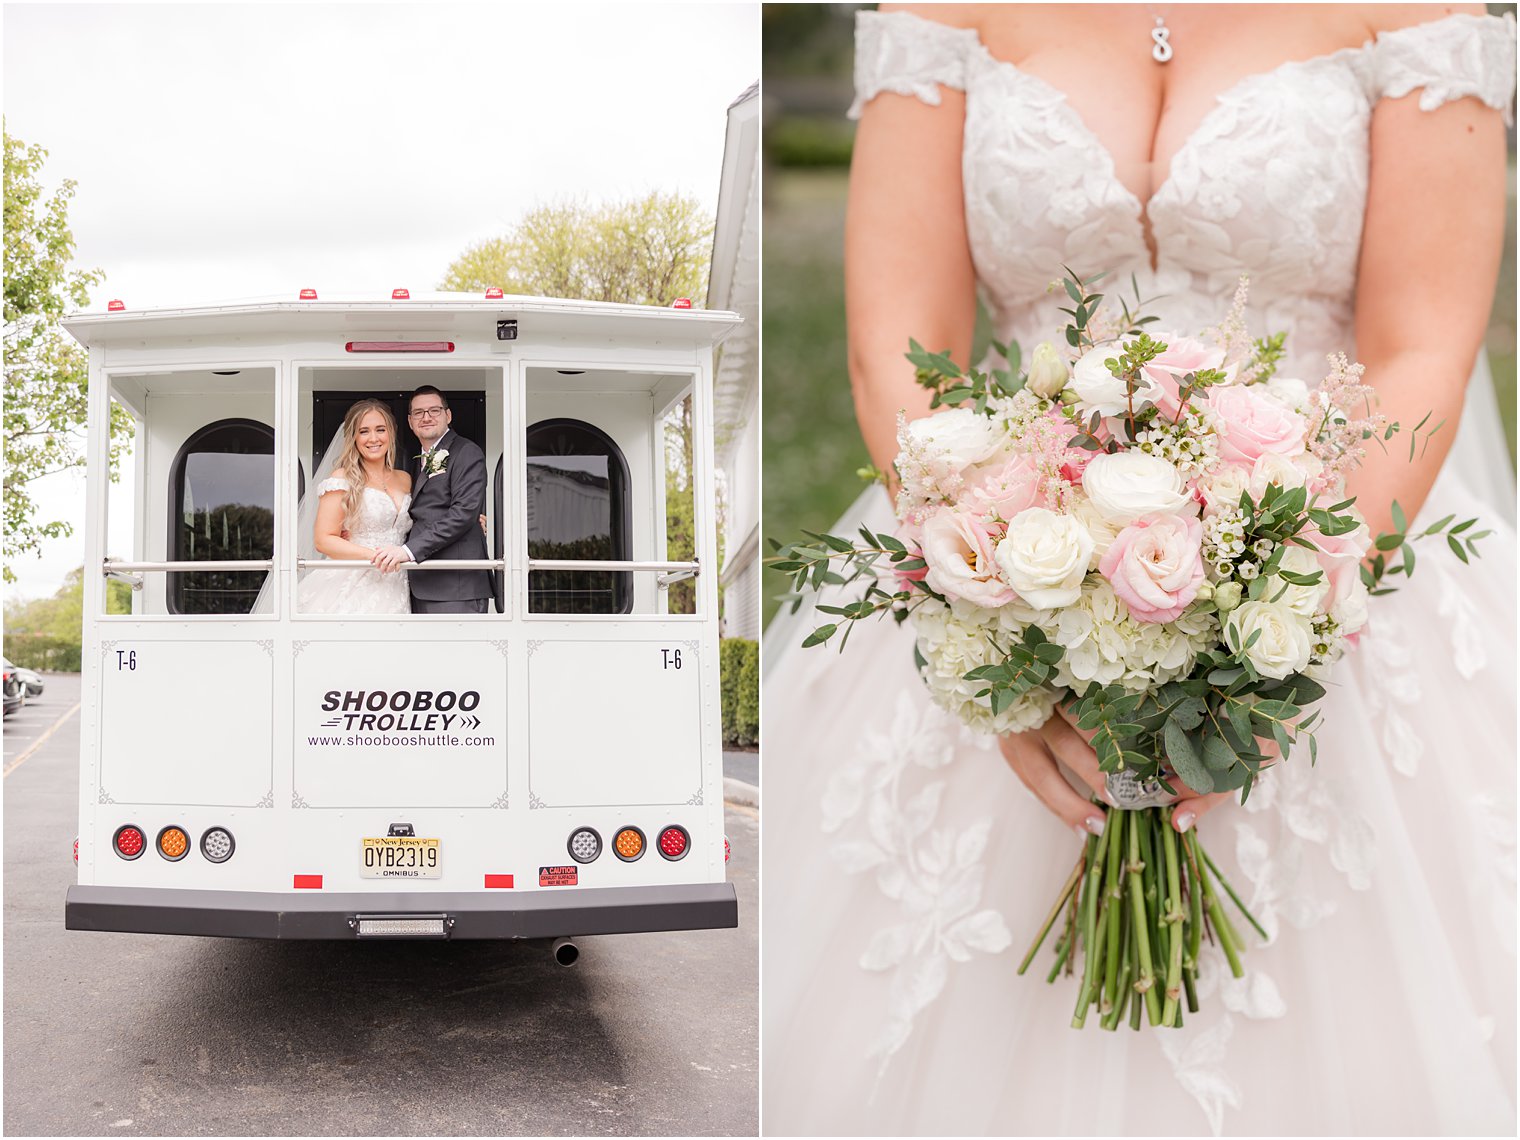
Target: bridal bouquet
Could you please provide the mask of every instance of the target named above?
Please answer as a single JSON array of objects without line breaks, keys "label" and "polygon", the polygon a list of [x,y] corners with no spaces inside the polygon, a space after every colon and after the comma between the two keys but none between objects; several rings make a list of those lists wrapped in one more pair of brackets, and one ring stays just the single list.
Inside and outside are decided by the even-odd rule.
[{"label": "bridal bouquet", "polygon": [[1164,804],[1183,784],[1199,793],[1237,789],[1244,801],[1260,772],[1306,742],[1312,759],[1323,676],[1365,626],[1369,596],[1391,591],[1385,580],[1415,570],[1414,541],[1441,534],[1464,563],[1486,533],[1448,517],[1413,535],[1397,503],[1393,531],[1373,538],[1343,483],[1370,443],[1384,446],[1400,428],[1376,412],[1360,366],[1335,353],[1318,388],[1278,374],[1285,337],[1251,339],[1245,331],[1246,282],[1218,326],[1197,335],[1152,331],[1138,294],[1111,320],[1102,313],[1103,294],[1068,270],[1064,347],[1042,342],[1025,365],[1018,344],[993,344],[1007,368],[963,371],[947,356],[909,343],[919,382],[932,393],[933,414],[910,422],[899,416],[897,533],[823,534],[775,550],[771,565],[793,576],[794,597],[827,586],[862,586],[855,601],[817,606],[834,620],[812,631],[803,645],[847,640],[852,623],[883,612],[914,623],[916,661],[935,701],[978,730],[998,734],[1037,728],[1060,706],[1090,738],[1108,782],[1110,810],[1101,835],[1089,837],[1019,971],[1060,923],[1050,980],[1082,970],[1072,1025],[1081,1027],[1094,1008],[1101,1027],[1178,1026],[1197,1005],[1194,985],[1202,941],[1212,939],[1238,977],[1243,939],[1223,904],[1226,898],[1266,937],[1192,832],[1177,834]]}]

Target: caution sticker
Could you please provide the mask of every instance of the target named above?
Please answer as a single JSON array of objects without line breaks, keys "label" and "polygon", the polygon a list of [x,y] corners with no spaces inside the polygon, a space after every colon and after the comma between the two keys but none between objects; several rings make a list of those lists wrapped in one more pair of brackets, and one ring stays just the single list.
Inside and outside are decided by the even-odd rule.
[{"label": "caution sticker", "polygon": [[575,864],[565,866],[547,866],[539,868],[539,887],[577,885],[578,879],[578,868]]}]

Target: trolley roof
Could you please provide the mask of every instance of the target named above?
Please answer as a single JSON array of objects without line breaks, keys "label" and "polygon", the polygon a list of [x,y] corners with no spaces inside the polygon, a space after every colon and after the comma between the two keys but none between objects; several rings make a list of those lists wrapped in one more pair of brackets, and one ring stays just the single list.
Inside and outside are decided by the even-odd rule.
[{"label": "trolley roof", "polygon": [[542,333],[551,337],[591,333],[612,338],[627,337],[697,347],[719,343],[743,322],[740,315],[730,312],[511,295],[485,297],[478,293],[418,292],[405,300],[374,294],[338,294],[300,301],[288,295],[240,299],[208,305],[109,310],[93,309],[70,314],[61,323],[77,341],[90,348],[169,337],[300,335],[404,334],[445,333],[480,335],[482,319],[519,321],[523,338]]}]

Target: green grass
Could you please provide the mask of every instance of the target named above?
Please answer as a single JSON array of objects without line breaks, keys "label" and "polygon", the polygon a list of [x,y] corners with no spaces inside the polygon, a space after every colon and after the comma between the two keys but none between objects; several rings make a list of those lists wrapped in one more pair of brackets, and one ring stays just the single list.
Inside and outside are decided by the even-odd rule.
[{"label": "green grass", "polygon": [[[855,473],[870,461],[856,426],[847,369],[842,256],[843,219],[847,174],[844,170],[767,172],[763,262],[763,450],[764,456],[763,533],[785,543],[801,536],[800,529],[823,530],[831,525],[864,487]],[[778,608],[774,597],[787,591],[787,579],[767,569],[763,578],[763,622]]]}]

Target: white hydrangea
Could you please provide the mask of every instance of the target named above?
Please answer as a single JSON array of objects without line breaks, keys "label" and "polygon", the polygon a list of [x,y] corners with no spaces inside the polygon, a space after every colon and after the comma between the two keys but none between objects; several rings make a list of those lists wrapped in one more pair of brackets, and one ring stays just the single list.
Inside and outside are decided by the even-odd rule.
[{"label": "white hydrangea", "polygon": [[1004,643],[1021,633],[1024,628],[1016,614],[989,610],[958,601],[948,606],[930,598],[914,609],[913,618],[919,652],[926,662],[922,673],[934,701],[977,731],[992,734],[1019,732],[1038,727],[1048,719],[1055,705],[1055,691],[1043,687],[1030,691],[994,717],[987,697],[976,697],[983,684],[965,679],[966,672],[1001,659],[988,632],[1001,628],[1005,633]]},{"label": "white hydrangea", "polygon": [[1219,624],[1213,612],[1204,606],[1195,606],[1173,623],[1144,623],[1135,621],[1107,581],[1097,574],[1087,577],[1078,603],[1053,613],[1040,615],[1038,625],[1049,639],[1065,648],[1065,656],[1057,668],[1056,681],[1081,693],[1093,680],[1105,685],[1117,683],[1130,691],[1142,691],[1181,677],[1191,670],[1198,652],[1217,644]]}]

